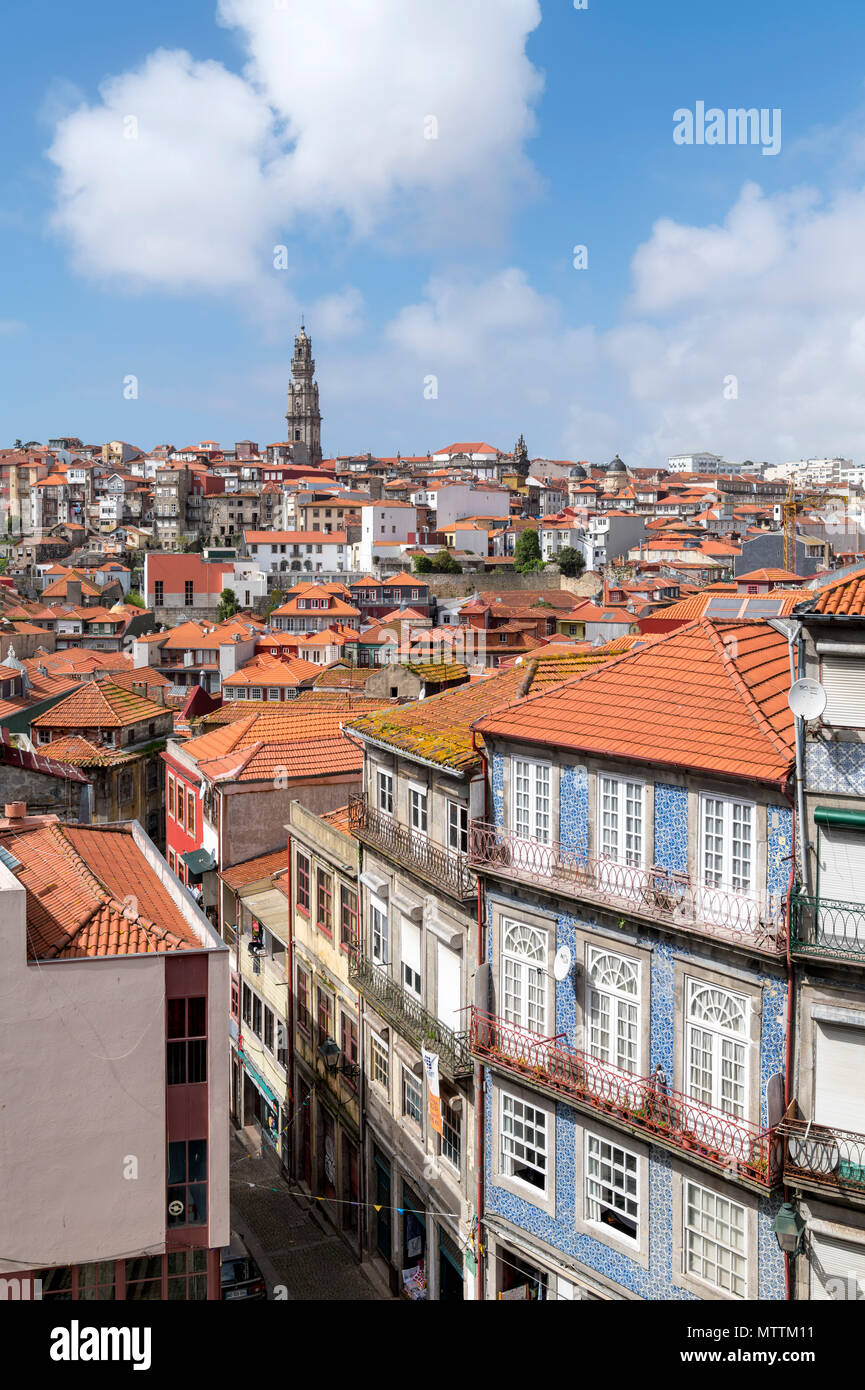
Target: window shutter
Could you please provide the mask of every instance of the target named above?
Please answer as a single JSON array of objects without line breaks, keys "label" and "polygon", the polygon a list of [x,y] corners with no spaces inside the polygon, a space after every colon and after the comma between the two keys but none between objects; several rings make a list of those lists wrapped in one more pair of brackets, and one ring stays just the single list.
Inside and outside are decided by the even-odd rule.
[{"label": "window shutter", "polygon": [[437,948],[437,1015],[440,1021],[453,1031],[459,1032],[463,1025],[463,1016],[461,1012],[460,969],[460,958],[439,941]]},{"label": "window shutter", "polygon": [[865,1029],[821,1021],[817,1025],[816,1048],[815,1101],[814,1119],[816,1123],[865,1134],[865,1093],[862,1086],[863,1067],[865,1067]]},{"label": "window shutter", "polygon": [[421,974],[421,947],[420,930],[416,925],[403,918],[401,928],[401,947],[402,961],[419,975]]},{"label": "window shutter", "polygon": [[810,1236],[811,1258],[810,1298],[821,1301],[842,1298],[862,1298],[865,1293],[865,1245],[845,1241],[812,1231]]},{"label": "window shutter", "polygon": [[845,727],[862,727],[865,723],[865,683],[862,663],[852,658],[823,655],[821,663],[821,681],[827,694],[827,705],[824,717],[828,724]]},{"label": "window shutter", "polygon": [[861,902],[865,883],[865,833],[835,826],[820,825],[819,834],[819,869],[818,890],[820,898],[833,899],[848,903]]}]

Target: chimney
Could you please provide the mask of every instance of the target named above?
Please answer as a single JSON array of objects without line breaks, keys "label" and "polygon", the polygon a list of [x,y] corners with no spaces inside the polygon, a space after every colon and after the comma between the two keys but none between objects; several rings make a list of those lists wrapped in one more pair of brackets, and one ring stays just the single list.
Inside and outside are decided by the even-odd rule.
[{"label": "chimney", "polygon": [[74,606],[81,606],[82,596],[82,588],[80,580],[68,580],[66,588],[66,600],[69,605]]},{"label": "chimney", "polygon": [[160,684],[155,687],[154,697],[157,704],[163,707],[165,706],[165,687]]},{"label": "chimney", "polygon": [[16,801],[5,804],[5,815],[7,820],[12,821],[22,820],[26,819],[27,807],[27,803],[23,801]]}]

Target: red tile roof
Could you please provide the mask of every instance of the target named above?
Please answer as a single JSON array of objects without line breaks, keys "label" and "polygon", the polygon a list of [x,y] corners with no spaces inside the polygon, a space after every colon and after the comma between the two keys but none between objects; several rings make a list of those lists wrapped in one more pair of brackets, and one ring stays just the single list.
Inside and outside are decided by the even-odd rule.
[{"label": "red tile roof", "polygon": [[476,730],[487,735],[776,784],[786,783],[793,759],[793,717],[787,704],[790,680],[787,642],[765,623],[713,623],[703,618],[553,690],[528,696],[506,710],[477,721]]},{"label": "red tile roof", "polygon": [[833,614],[839,616],[865,616],[865,569],[861,569],[834,582],[817,591],[818,598],[813,611],[822,614]]},{"label": "red tile roof", "polygon": [[54,822],[13,830],[0,828],[0,844],[20,862],[14,873],[27,890],[28,959],[48,959],[140,954],[203,947],[204,941],[175,902],[135,842],[131,827],[75,827]]},{"label": "red tile roof", "polygon": [[45,713],[33,720],[33,728],[120,728],[143,721],[150,721],[166,713],[165,707],[134,692],[126,690],[107,680],[102,682],[92,681],[79,685],[74,691]]}]

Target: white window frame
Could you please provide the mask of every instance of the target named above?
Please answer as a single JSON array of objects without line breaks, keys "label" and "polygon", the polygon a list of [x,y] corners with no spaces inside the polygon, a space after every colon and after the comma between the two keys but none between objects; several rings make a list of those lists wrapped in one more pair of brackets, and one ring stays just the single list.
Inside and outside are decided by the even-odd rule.
[{"label": "white window frame", "polygon": [[[452,1110],[446,1101],[442,1100],[441,1106],[442,1132],[439,1142],[439,1152],[442,1159],[457,1173],[461,1172],[462,1156],[462,1139],[463,1133],[461,1112]],[[456,1137],[456,1141],[448,1137],[448,1130]]]},{"label": "white window frame", "polygon": [[[757,890],[757,803],[703,792],[700,796],[699,807],[700,826],[699,833],[699,880],[702,887],[710,893],[712,889],[740,894],[746,897],[755,897]],[[737,810],[746,810],[750,813],[749,858],[750,870],[749,882],[746,887],[737,885],[734,871],[733,840]],[[715,815],[714,807],[721,807],[721,869],[713,868],[709,870],[706,862],[708,849],[710,804]]]},{"label": "white window frame", "polygon": [[[554,1157],[549,1142],[552,1136],[549,1125],[550,1116],[548,1111],[503,1089],[499,1093],[499,1163],[501,1172],[516,1186],[537,1197],[547,1197],[550,1183],[550,1159]],[[515,1171],[517,1167],[530,1169],[544,1176],[543,1185],[533,1183],[522,1177]],[[543,1146],[527,1141],[526,1129],[533,1138],[542,1133]],[[544,1161],[542,1165],[532,1161],[531,1154],[543,1154]]]},{"label": "white window frame", "polygon": [[[424,1108],[423,1101],[423,1086],[422,1079],[418,1077],[410,1070],[403,1065],[402,1070],[402,1090],[401,1103],[402,1115],[413,1124],[422,1129]],[[406,1096],[409,1089],[417,1096],[417,1115],[406,1105]]]},{"label": "white window frame", "polygon": [[[749,1109],[749,1051],[751,1004],[749,996],[700,978],[685,975],[685,1021],[684,1094],[715,1113],[747,1120]],[[695,1006],[699,995],[714,996],[712,1007],[719,1009],[724,1007],[724,997],[728,1002],[727,1007],[731,1014],[741,1005],[742,1028],[725,1027],[723,1023],[695,1015]],[[695,1053],[709,1064],[699,1069],[710,1078],[707,1085],[695,1076]],[[734,1099],[731,1091],[733,1086],[742,1098],[738,1101]],[[735,1080],[731,1068],[736,1067]],[[708,1120],[707,1129],[713,1128]]]},{"label": "white window frame", "polygon": [[409,804],[409,823],[411,831],[416,834],[428,835],[429,819],[429,788],[421,783],[408,782]]},{"label": "white window frame", "polygon": [[[597,779],[597,857],[631,867],[643,867],[646,862],[647,848],[646,805],[646,787],[644,782],[599,773]],[[629,830],[629,817],[634,820],[637,807],[639,814],[639,828]],[[607,797],[613,805],[604,806]]]},{"label": "white window frame", "polygon": [[[630,1249],[638,1249],[640,1245],[641,1188],[640,1156],[621,1143],[603,1137],[590,1131],[586,1131],[584,1161],[584,1198],[585,1220],[588,1225],[603,1227],[605,1235],[623,1242]],[[634,1222],[635,1230],[633,1236],[602,1220],[601,1207],[621,1212],[626,1218]],[[605,1200],[605,1193],[611,1199]]]},{"label": "white window frame", "polygon": [[[589,1055],[623,1073],[640,1074],[640,1065],[642,1010],[642,963],[638,960],[602,946],[589,945],[587,950],[585,1018],[587,1050]],[[617,964],[623,976],[633,971],[635,986],[633,991],[612,981],[602,980],[596,983],[593,973],[606,961]]]},{"label": "white window frame", "polygon": [[[547,971],[549,952],[548,934],[532,924],[505,917],[501,918],[501,1006],[503,1019],[529,1032],[545,1035],[548,1008],[547,995]],[[508,945],[508,938],[514,941],[521,933],[524,944],[528,945],[531,937],[537,938],[537,945],[532,951],[516,949],[514,944]]]},{"label": "white window frame", "polygon": [[548,846],[552,842],[553,822],[552,763],[513,756],[511,760],[511,827],[514,834],[523,839],[535,840]]},{"label": "white window frame", "polygon": [[[417,1000],[422,1002],[423,974],[423,952],[424,948],[422,928],[415,923],[407,922],[404,918],[401,922],[400,937],[400,983],[405,992]],[[414,952],[410,960],[406,960],[408,941],[417,946],[417,968],[415,967]]]},{"label": "white window frame", "polygon": [[448,799],[447,804],[447,843],[450,850],[459,853],[468,853],[468,807],[464,802]]},{"label": "white window frame", "polygon": [[394,774],[382,768],[376,768],[376,806],[378,811],[384,814],[393,815],[394,807]]},{"label": "white window frame", "polygon": [[[390,1065],[390,1059],[389,1048],[379,1035],[371,1031],[370,1036],[371,1045],[370,1050],[370,1080],[389,1095]],[[380,1071],[384,1074],[384,1080],[381,1079]]]},{"label": "white window frame", "polygon": [[[682,1189],[682,1250],[683,1274],[732,1298],[743,1299],[748,1298],[748,1212],[744,1206],[728,1197],[685,1177]],[[733,1244],[725,1243],[721,1238],[724,1228],[730,1230],[737,1215],[742,1238],[742,1248],[737,1250]],[[728,1261],[724,1280],[709,1278],[706,1265],[719,1267],[719,1257]],[[692,1194],[696,1197],[700,1215],[700,1230],[689,1222],[689,1210],[693,1203]],[[715,1224],[715,1232],[710,1235],[705,1228],[709,1219]],[[740,1293],[733,1284],[741,1286]]]},{"label": "white window frame", "polygon": [[370,944],[371,956],[373,964],[383,968],[388,967],[389,935],[388,905],[383,901],[370,895],[369,899],[370,917]]}]

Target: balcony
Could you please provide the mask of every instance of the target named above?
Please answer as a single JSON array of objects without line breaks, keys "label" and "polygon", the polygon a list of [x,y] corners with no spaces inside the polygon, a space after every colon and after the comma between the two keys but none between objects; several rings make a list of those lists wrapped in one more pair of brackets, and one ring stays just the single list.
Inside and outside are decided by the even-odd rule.
[{"label": "balcony", "polygon": [[809,896],[795,893],[791,902],[791,953],[865,962],[865,905]]},{"label": "balcony", "polygon": [[784,1181],[790,1185],[815,1187],[838,1196],[865,1198],[865,1134],[817,1124],[798,1117],[794,1101],[778,1130],[785,1140]]},{"label": "balcony", "polygon": [[687,1154],[690,1160],[765,1192],[781,1182],[781,1147],[776,1130],[759,1128],[746,1120],[711,1109],[695,1099],[671,1090],[662,1079],[629,1074],[568,1046],[559,1038],[545,1037],[473,1008],[469,1044],[474,1057],[519,1078],[521,1082],[618,1126],[663,1147]]},{"label": "balcony", "polygon": [[473,1067],[466,1034],[453,1032],[389,977],[385,970],[375,965],[359,951],[349,956],[349,978],[377,1012],[389,1021],[400,1034],[412,1042],[419,1050],[423,1044],[430,1050],[437,1052],[442,1072],[451,1079],[470,1074]]},{"label": "balcony", "polygon": [[475,896],[477,879],[469,867],[467,855],[433,844],[427,836],[413,832],[402,826],[391,816],[377,810],[362,795],[350,798],[349,806],[350,828],[356,837],[456,899],[465,900]]},{"label": "balcony", "polygon": [[764,900],[720,887],[710,887],[694,883],[690,876],[657,866],[645,867],[621,864],[611,860],[590,858],[577,848],[522,837],[489,824],[471,822],[468,858],[471,866],[510,880],[585,900],[613,912],[624,912],[684,930],[713,936],[776,956],[786,949],[785,895],[770,895]]}]

